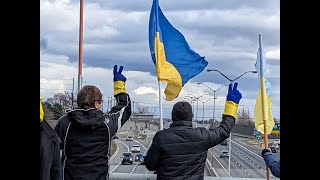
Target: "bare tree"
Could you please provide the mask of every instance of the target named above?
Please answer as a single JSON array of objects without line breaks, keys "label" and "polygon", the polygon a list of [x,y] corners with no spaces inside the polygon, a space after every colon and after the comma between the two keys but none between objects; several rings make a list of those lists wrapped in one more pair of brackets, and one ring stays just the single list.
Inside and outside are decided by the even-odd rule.
[{"label": "bare tree", "polygon": [[48,103],[46,102],[44,103],[43,104],[44,118],[46,120],[54,120],[54,115],[52,110],[52,106]]},{"label": "bare tree", "polygon": [[241,110],[239,110],[237,114],[237,117],[236,124],[246,125],[254,127],[254,123],[250,118],[248,112],[243,109]]},{"label": "bare tree", "polygon": [[71,93],[65,91],[64,93],[60,93],[54,94],[53,100],[53,104],[59,104],[63,107],[62,108],[64,111],[70,108],[71,108],[72,98]]}]

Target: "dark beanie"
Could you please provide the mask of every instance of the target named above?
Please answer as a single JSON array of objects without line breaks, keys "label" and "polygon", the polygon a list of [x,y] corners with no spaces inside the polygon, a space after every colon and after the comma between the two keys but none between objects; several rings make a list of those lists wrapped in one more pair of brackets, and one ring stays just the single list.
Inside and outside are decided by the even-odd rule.
[{"label": "dark beanie", "polygon": [[181,102],[177,102],[173,107],[172,112],[172,120],[175,121],[192,121],[193,114],[192,113],[192,108],[190,104],[188,102],[184,101],[179,101]]}]

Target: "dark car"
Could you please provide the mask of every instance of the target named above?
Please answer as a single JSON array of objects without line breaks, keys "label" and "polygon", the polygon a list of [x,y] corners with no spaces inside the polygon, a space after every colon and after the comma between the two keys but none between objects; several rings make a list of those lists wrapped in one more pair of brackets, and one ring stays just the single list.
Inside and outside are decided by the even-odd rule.
[{"label": "dark car", "polygon": [[124,164],[133,164],[133,156],[131,152],[125,152],[124,154],[123,152],[122,159],[122,163],[121,161],[122,166]]},{"label": "dark car", "polygon": [[145,156],[143,156],[142,159],[141,163],[139,164],[144,165],[145,165],[144,158],[145,160]]},{"label": "dark car", "polygon": [[276,149],[274,147],[270,147],[270,149],[272,153],[276,153]]},{"label": "dark car", "polygon": [[271,146],[269,147],[272,153],[276,153],[276,147],[275,146]]},{"label": "dark car", "polygon": [[115,135],[111,138],[114,140],[114,139],[118,139],[118,137],[119,136]]},{"label": "dark car", "polygon": [[136,154],[134,160],[137,161],[142,162],[143,160],[143,154]]},{"label": "dark car", "polygon": [[227,146],[228,144],[227,145],[227,140],[225,140],[221,142],[220,145]]}]

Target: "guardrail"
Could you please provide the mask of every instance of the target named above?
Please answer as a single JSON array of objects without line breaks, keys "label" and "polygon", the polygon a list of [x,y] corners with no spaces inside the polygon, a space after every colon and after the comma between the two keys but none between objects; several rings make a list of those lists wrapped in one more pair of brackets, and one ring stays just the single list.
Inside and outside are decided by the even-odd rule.
[{"label": "guardrail", "polygon": [[[143,174],[125,173],[111,173],[109,176],[110,180],[156,180],[156,174]],[[252,178],[247,178],[229,177],[218,177],[206,176],[205,175],[204,180],[252,180]],[[258,178],[253,178],[256,180],[264,180],[266,179]]]}]

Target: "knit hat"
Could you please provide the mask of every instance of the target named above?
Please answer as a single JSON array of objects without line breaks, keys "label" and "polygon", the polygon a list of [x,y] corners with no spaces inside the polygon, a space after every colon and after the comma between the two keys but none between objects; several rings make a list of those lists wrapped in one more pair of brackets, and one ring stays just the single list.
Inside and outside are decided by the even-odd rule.
[{"label": "knit hat", "polygon": [[177,102],[173,107],[172,112],[172,121],[192,121],[193,114],[192,113],[192,108],[190,104],[188,102],[184,101],[179,101],[181,102]]}]

